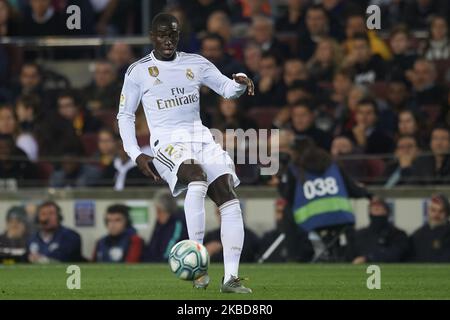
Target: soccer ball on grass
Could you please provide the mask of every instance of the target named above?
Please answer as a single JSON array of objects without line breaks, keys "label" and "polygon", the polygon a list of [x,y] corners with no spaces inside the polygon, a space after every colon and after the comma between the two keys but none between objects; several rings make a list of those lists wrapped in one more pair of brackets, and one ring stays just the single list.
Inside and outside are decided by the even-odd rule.
[{"label": "soccer ball on grass", "polygon": [[206,274],[209,264],[209,256],[205,247],[201,244],[192,240],[184,240],[175,244],[171,249],[168,260],[171,271],[181,280],[194,280]]}]

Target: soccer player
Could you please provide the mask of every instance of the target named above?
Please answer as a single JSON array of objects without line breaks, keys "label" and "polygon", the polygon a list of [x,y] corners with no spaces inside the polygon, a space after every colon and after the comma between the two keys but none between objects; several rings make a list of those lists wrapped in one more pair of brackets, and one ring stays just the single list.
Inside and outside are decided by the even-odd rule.
[{"label": "soccer player", "polygon": [[[248,89],[249,96],[254,94],[254,83],[243,73],[233,74],[233,80],[225,76],[210,62],[200,55],[176,51],[180,32],[179,21],[172,15],[161,13],[153,18],[150,35],[154,48],[150,54],[132,64],[126,71],[117,118],[124,149],[145,175],[158,179],[158,173],[168,184],[173,196],[179,195],[182,191],[187,190],[184,205],[189,238],[202,244],[205,232],[205,200],[206,194],[215,202],[221,212],[221,236],[224,258],[224,276],[221,287],[221,293],[252,293],[251,289],[244,287],[238,275],[239,262],[244,238],[244,232],[241,208],[234,189],[239,183],[232,160],[219,144],[215,143],[209,129],[202,125],[199,114],[199,90],[202,85],[207,86],[225,98],[237,98]],[[150,142],[154,157],[142,153],[138,145],[135,133],[135,112],[141,100],[151,134]],[[194,288],[206,288],[210,277],[206,275],[194,281]],[[155,173],[149,163],[154,163]]]}]

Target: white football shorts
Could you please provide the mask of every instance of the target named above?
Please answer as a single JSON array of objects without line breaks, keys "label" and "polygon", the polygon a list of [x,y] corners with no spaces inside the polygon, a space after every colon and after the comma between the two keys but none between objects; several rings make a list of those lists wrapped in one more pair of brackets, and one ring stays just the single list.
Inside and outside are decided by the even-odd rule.
[{"label": "white football shorts", "polygon": [[195,163],[200,165],[206,175],[208,185],[220,176],[227,174],[232,176],[234,187],[238,186],[240,182],[235,172],[235,166],[230,156],[218,143],[212,142],[205,143],[199,142],[177,142],[165,144],[154,150],[154,158],[153,163],[160,176],[168,183],[173,196],[175,197],[185,190],[187,190],[187,186],[178,181],[177,172],[180,165],[187,160],[193,159]]}]

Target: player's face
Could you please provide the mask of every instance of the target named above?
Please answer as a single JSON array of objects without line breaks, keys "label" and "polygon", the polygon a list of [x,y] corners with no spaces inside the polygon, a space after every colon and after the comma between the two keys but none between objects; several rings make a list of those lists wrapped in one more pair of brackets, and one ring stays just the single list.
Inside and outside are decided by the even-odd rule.
[{"label": "player's face", "polygon": [[178,44],[179,38],[179,27],[177,22],[173,22],[169,25],[163,24],[157,26],[156,30],[151,32],[151,38],[154,45],[155,50],[157,54],[157,58],[159,56],[164,59],[168,59],[172,58],[176,50]]}]

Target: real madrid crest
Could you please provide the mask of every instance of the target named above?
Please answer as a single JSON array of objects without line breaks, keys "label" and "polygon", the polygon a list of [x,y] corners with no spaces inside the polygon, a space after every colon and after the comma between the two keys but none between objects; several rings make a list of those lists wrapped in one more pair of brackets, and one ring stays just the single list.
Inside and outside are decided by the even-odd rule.
[{"label": "real madrid crest", "polygon": [[157,67],[156,66],[152,66],[148,68],[148,69],[150,76],[155,77],[157,77],[159,75],[159,71]]},{"label": "real madrid crest", "polygon": [[192,80],[194,79],[194,74],[190,68],[186,69],[186,75],[187,79]]}]

